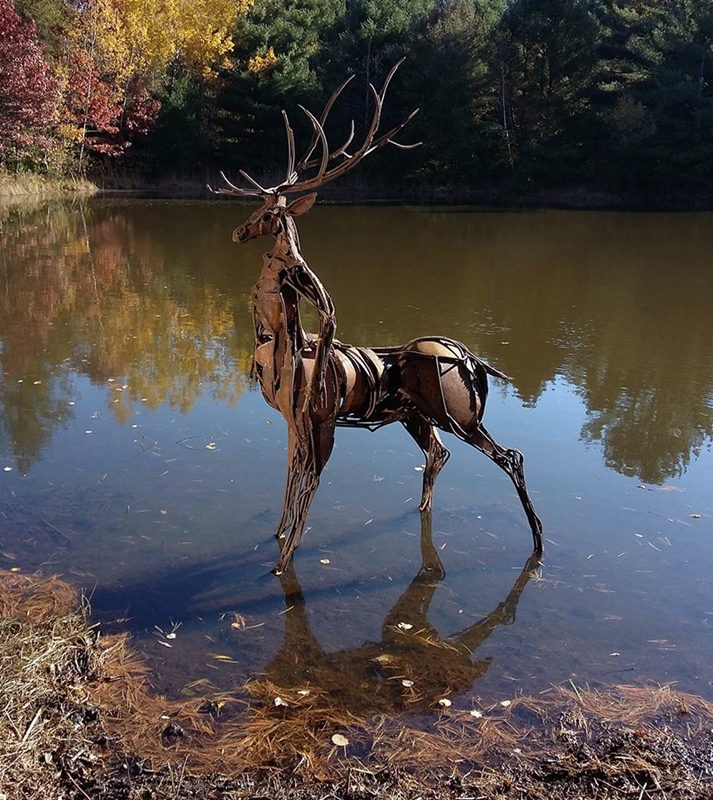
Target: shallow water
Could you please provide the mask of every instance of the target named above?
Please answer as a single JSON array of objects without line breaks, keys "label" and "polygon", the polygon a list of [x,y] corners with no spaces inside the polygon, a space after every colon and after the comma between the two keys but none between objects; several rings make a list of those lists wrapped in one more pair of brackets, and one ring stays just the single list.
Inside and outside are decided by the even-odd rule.
[{"label": "shallow water", "polygon": [[504,699],[519,691],[540,692],[557,682],[677,681],[686,690],[712,695],[713,594],[708,569],[713,560],[713,335],[713,215],[400,208],[317,207],[299,221],[304,254],[336,301],[339,338],[358,344],[389,345],[430,333],[452,336],[511,376],[511,383],[492,382],[485,422],[496,440],[524,451],[528,486],[545,525],[546,555],[539,571],[526,570],[532,537],[509,479],[480,454],[457,441],[436,486],[431,537],[445,572],[420,575],[422,524],[417,510],[423,457],[400,425],[373,433],[341,429],[295,560],[295,573],[279,580],[268,573],[278,554],[272,534],[280,513],[285,469],[285,423],[265,403],[248,376],[253,342],[248,298],[266,242],[235,246],[229,236],[251,209],[236,204],[97,200],[0,211],[0,566],[61,572],[88,592],[97,619],[132,633],[155,667],[160,687],[176,693],[204,677],[224,688],[262,672],[279,684],[319,686],[353,706],[425,712],[445,695],[467,708],[474,697]]}]

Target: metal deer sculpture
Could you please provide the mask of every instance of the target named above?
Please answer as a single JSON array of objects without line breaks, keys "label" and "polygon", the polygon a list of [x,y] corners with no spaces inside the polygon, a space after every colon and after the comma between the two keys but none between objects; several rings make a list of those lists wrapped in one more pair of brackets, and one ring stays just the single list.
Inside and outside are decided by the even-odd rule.
[{"label": "metal deer sculpture", "polygon": [[[361,145],[350,152],[354,138],[354,123],[346,143],[330,152],[324,122],[350,78],[332,94],[319,119],[301,105],[314,130],[303,158],[297,161],[293,131],[283,110],[288,149],[285,181],[267,189],[243,171],[239,172],[251,188],[236,187],[221,173],[227,186],[218,193],[262,198],[262,206],[234,231],[233,240],[241,244],[261,236],[274,236],[275,244],[263,257],[263,266],[252,293],[255,334],[254,371],[266,401],[286,418],[288,437],[288,475],[282,515],[275,535],[280,543],[280,556],[273,571],[282,573],[301,541],[309,509],[332,450],[336,426],[364,427],[372,431],[392,422],[401,422],[426,455],[420,510],[430,510],[435,479],[450,455],[439,436],[438,429],[453,434],[491,458],[512,480],[531,526],[535,555],[542,553],[542,526],[527,492],[521,452],[499,446],[481,424],[488,390],[487,374],[507,378],[456,341],[440,336],[419,338],[397,347],[355,347],[336,340],[335,310],[330,296],[301,253],[295,218],[312,208],[318,188],[346,174],[377,148],[390,144],[402,148],[417,147],[393,141],[418,110],[387,132],[379,133],[385,94],[401,60],[391,68],[380,91],[370,85],[375,109]],[[300,305],[303,300],[314,306],[320,318],[317,334],[306,333],[301,324]],[[289,195],[301,195],[288,204]]]}]

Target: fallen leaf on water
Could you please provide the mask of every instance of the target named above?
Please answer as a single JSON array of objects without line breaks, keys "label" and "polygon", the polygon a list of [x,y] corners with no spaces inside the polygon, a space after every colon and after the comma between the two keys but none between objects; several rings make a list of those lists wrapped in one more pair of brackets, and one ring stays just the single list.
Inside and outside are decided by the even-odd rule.
[{"label": "fallen leaf on water", "polygon": [[242,615],[236,612],[233,612],[234,621],[230,625],[231,629],[244,630],[247,628],[247,619]]},{"label": "fallen leaf on water", "polygon": [[330,559],[326,558],[322,558],[321,560],[320,558],[320,563],[326,565],[330,564]]},{"label": "fallen leaf on water", "polygon": [[697,513],[692,513],[691,515],[690,513],[690,518],[697,519],[703,518],[702,517],[702,515]]}]

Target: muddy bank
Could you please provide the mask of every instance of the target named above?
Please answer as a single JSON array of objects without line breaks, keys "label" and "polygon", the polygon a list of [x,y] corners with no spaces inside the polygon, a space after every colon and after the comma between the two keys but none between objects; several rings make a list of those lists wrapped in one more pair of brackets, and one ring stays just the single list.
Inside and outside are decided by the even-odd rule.
[{"label": "muddy bank", "polygon": [[0,579],[0,798],[97,798],[119,800],[178,798],[430,798],[634,798],[713,798],[713,704],[669,686],[555,687],[541,695],[455,711],[446,703],[432,717],[358,716],[343,710],[317,685],[286,689],[259,678],[228,693],[217,693],[206,680],[194,685],[194,696],[176,701],[151,691],[151,677],[125,635],[107,635],[89,622],[88,609],[72,587],[59,579],[2,571]]}]

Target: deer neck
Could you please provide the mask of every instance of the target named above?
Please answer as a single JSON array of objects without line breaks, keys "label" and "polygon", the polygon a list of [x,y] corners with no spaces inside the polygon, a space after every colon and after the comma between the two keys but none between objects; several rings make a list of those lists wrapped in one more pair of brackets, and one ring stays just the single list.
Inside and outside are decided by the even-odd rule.
[{"label": "deer neck", "polygon": [[284,228],[276,236],[275,244],[270,254],[276,265],[280,269],[288,268],[307,265],[301,252],[298,232],[294,220],[289,216],[285,216],[285,221]]}]

